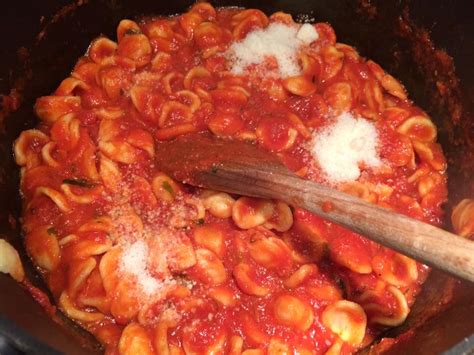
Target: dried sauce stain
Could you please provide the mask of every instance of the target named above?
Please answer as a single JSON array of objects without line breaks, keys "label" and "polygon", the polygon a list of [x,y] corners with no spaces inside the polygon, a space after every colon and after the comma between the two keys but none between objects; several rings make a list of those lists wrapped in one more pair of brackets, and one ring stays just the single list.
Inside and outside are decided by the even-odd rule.
[{"label": "dried sauce stain", "polygon": [[[460,80],[456,75],[454,61],[444,50],[435,47],[428,31],[415,25],[411,18],[408,7],[406,7],[398,22],[398,34],[409,42],[411,53],[421,72],[429,85],[424,86],[428,89],[432,88],[429,93],[431,110],[442,116],[442,121],[439,125],[440,132],[445,134],[448,141],[443,144],[449,168],[450,181],[469,181],[474,169],[474,122],[472,102],[466,94],[470,88],[462,88]],[[451,197],[450,202],[454,203],[461,199],[463,195],[474,195],[474,182],[467,186],[462,186],[450,184],[449,189]]]},{"label": "dried sauce stain", "polygon": [[331,213],[329,212],[333,211],[334,207],[333,203],[330,201],[324,201],[321,206],[321,209],[326,213]]}]

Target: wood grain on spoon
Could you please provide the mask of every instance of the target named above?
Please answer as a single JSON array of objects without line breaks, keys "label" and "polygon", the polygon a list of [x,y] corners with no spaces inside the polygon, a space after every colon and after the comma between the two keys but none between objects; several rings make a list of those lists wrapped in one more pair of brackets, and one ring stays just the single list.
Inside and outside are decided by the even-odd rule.
[{"label": "wood grain on spoon", "polygon": [[474,243],[458,236],[433,226],[377,206],[341,192],[298,177],[277,160],[272,154],[262,151],[250,143],[220,140],[201,135],[194,135],[180,138],[173,141],[159,143],[157,163],[160,169],[181,181],[197,186],[225,192],[254,197],[282,200],[291,205],[303,208],[330,221],[334,222],[424,263],[448,272],[461,278],[474,282]]}]

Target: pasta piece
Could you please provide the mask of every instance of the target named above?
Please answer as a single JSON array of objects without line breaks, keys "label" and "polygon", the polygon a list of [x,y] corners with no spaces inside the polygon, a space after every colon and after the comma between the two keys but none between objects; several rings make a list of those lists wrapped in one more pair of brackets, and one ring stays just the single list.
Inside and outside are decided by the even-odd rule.
[{"label": "pasta piece", "polygon": [[105,37],[99,37],[98,39],[94,40],[89,48],[88,53],[90,58],[96,63],[100,64],[114,56],[117,49],[117,43],[116,43]]},{"label": "pasta piece", "polygon": [[138,25],[138,24],[133,21],[126,19],[122,19],[124,20],[121,20],[117,28],[117,40],[120,42],[127,33],[140,33],[141,31]]},{"label": "pasta piece", "polygon": [[233,275],[238,286],[240,290],[247,294],[259,297],[263,297],[270,293],[270,289],[269,289],[258,284],[252,277],[252,272],[251,267],[247,264],[241,263],[235,266],[233,271]]},{"label": "pasta piece", "polygon": [[234,204],[232,210],[232,218],[234,222],[239,228],[244,229],[249,229],[260,225],[264,223],[272,216],[274,208],[273,204],[269,201],[258,199],[246,197],[240,197]]},{"label": "pasta piece", "polygon": [[302,72],[304,76],[311,78],[315,81],[320,77],[322,64],[321,62],[321,58],[318,56],[311,55],[311,53],[301,52],[298,57]]},{"label": "pasta piece", "polygon": [[214,47],[222,43],[223,37],[223,33],[220,27],[216,24],[212,22],[202,22],[197,27],[194,32],[194,37],[196,45],[202,50]]},{"label": "pasta piece", "polygon": [[451,218],[452,223],[455,231],[462,237],[470,237],[474,232],[474,201],[469,199],[464,199],[455,206],[452,213]]},{"label": "pasta piece", "polygon": [[405,296],[399,289],[394,286],[390,285],[386,287],[386,295],[395,301],[395,306],[388,309],[380,304],[380,296],[372,291],[367,291],[361,295],[358,301],[363,307],[368,316],[370,321],[387,326],[397,326],[403,323],[406,319],[410,310]]},{"label": "pasta piece", "polygon": [[83,189],[81,194],[76,194],[73,189],[70,183],[61,183],[61,189],[68,200],[80,204],[89,204],[96,200],[100,197],[103,192],[102,186],[98,186],[94,187],[90,186]]},{"label": "pasta piece", "polygon": [[56,121],[51,129],[51,139],[57,143],[59,148],[65,150],[70,151],[76,147],[80,141],[81,138],[80,121],[77,119],[75,114],[66,114],[60,118]]},{"label": "pasta piece", "polygon": [[340,355],[342,350],[343,342],[341,339],[337,339],[325,353],[325,355]]},{"label": "pasta piece", "polygon": [[81,98],[77,96],[45,96],[37,99],[35,106],[35,111],[39,118],[45,122],[45,123],[50,125],[57,121],[61,117],[69,113],[78,111],[81,106]]},{"label": "pasta piece", "polygon": [[267,268],[281,269],[287,267],[291,264],[291,260],[290,251],[286,244],[280,239],[275,237],[271,237],[267,238],[262,238],[254,242],[249,244],[249,252],[252,258],[259,264]]},{"label": "pasta piece", "polygon": [[308,96],[312,94],[316,91],[316,87],[307,77],[303,76],[297,76],[295,77],[291,77],[283,80],[283,84],[284,88],[294,95],[301,96]]},{"label": "pasta piece", "polygon": [[129,132],[126,138],[126,142],[133,147],[140,149],[144,151],[148,154],[149,158],[154,158],[155,152],[154,141],[152,135],[148,132],[144,130],[140,129],[134,129]]},{"label": "pasta piece", "polygon": [[268,18],[273,22],[279,22],[290,25],[294,23],[294,21],[291,15],[287,13],[279,11],[274,13]]},{"label": "pasta piece", "polygon": [[152,188],[155,195],[158,199],[166,202],[173,201],[177,195],[181,192],[180,186],[172,179],[164,173],[159,173],[154,176],[152,183]]},{"label": "pasta piece", "polygon": [[369,274],[373,272],[371,254],[365,241],[356,235],[354,234],[349,238],[337,237],[332,240],[330,244],[330,257],[334,261],[356,273],[363,274]]},{"label": "pasta piece", "polygon": [[193,92],[190,90],[181,90],[174,93],[174,94],[180,102],[183,102],[188,107],[191,112],[191,113],[195,113],[201,106],[201,101],[198,95],[197,95]]},{"label": "pasta piece", "polygon": [[31,168],[40,165],[41,161],[39,155],[38,146],[40,149],[49,142],[49,137],[42,132],[35,129],[23,131],[15,142],[14,147],[14,152],[16,163],[20,166],[26,166],[27,168]]},{"label": "pasta piece", "polygon": [[11,277],[18,282],[23,282],[25,275],[22,263],[18,253],[14,247],[6,241],[4,239],[0,239],[0,272],[10,274]]},{"label": "pasta piece", "polygon": [[151,71],[163,74],[172,71],[173,67],[172,56],[168,53],[162,52],[158,52],[152,60],[151,63]]},{"label": "pasta piece", "polygon": [[242,353],[243,345],[243,341],[242,337],[235,335],[230,338],[230,346],[229,355],[241,355]]},{"label": "pasta piece", "polygon": [[382,91],[379,85],[376,81],[367,81],[364,86],[363,92],[364,98],[366,105],[366,109],[371,110],[372,114],[368,115],[366,112],[365,117],[369,117],[373,119],[378,119],[378,115],[384,110],[384,104]]},{"label": "pasta piece", "polygon": [[355,346],[361,344],[365,336],[367,320],[364,310],[356,303],[344,300],[340,300],[326,307],[322,314],[322,320],[323,324],[340,337],[344,341]]},{"label": "pasta piece", "polygon": [[98,73],[98,80],[100,85],[103,89],[110,100],[114,101],[118,100],[122,95],[125,90],[129,89],[130,83],[131,78],[129,73],[122,68],[117,66],[105,66],[100,69]]},{"label": "pasta piece", "polygon": [[159,119],[159,126],[162,127],[170,126],[169,121],[171,116],[178,116],[183,121],[188,122],[192,120],[192,115],[193,113],[191,108],[184,104],[178,101],[167,101],[163,105]]},{"label": "pasta piece", "polygon": [[[220,260],[213,254],[209,251],[212,255],[206,254],[207,250],[203,249],[198,253],[200,249],[194,250],[190,240],[187,236],[183,235],[177,238],[177,245],[172,250],[168,252],[167,258],[168,266],[172,272],[176,272],[183,271],[196,265],[197,268],[215,267],[215,270],[206,270],[202,276],[211,282],[219,283],[225,276],[225,268],[223,277],[222,273],[223,267]],[[162,259],[158,258],[158,265],[161,260]],[[160,251],[160,248],[156,249]]]},{"label": "pasta piece", "polygon": [[191,7],[190,12],[197,13],[207,21],[211,21],[216,19],[217,14],[216,10],[210,3],[204,2],[198,2],[200,3],[196,3]]},{"label": "pasta piece", "polygon": [[291,121],[285,118],[273,117],[268,116],[261,119],[256,129],[256,134],[259,141],[263,146],[272,151],[279,152],[290,150],[295,144],[298,132],[293,126]]},{"label": "pasta piece", "polygon": [[293,223],[293,216],[292,212],[290,208],[287,204],[280,201],[276,201],[274,212],[272,216],[264,225],[264,227],[270,229],[274,229],[279,232],[286,232],[292,227]]},{"label": "pasta piece", "polygon": [[199,271],[199,275],[202,281],[210,285],[218,285],[224,283],[227,279],[227,273],[225,268],[221,260],[212,251],[205,249],[195,249],[197,263],[194,267]]},{"label": "pasta piece", "polygon": [[231,307],[236,305],[237,301],[237,297],[234,291],[228,287],[224,286],[217,286],[217,287],[210,288],[208,292],[209,296],[224,307]]},{"label": "pasta piece", "polygon": [[41,150],[41,155],[43,162],[50,166],[54,168],[56,168],[60,167],[59,159],[54,158],[54,153],[57,149],[57,143],[53,142],[48,142],[50,143],[45,144]]},{"label": "pasta piece", "polygon": [[182,74],[175,71],[173,71],[163,76],[162,80],[162,84],[164,88],[165,93],[169,94],[173,94],[176,91],[180,90],[184,84],[183,83],[184,77]]},{"label": "pasta piece", "polygon": [[155,329],[154,342],[154,348],[157,353],[161,355],[171,355],[169,343],[168,338],[168,329],[176,327],[177,323],[176,321],[168,320],[160,320],[160,321]]},{"label": "pasta piece", "polygon": [[117,53],[119,56],[123,56],[133,60],[133,61],[137,67],[141,67],[147,64],[151,61],[151,57],[152,49],[150,43],[148,39],[145,35],[141,34],[137,34],[133,33],[127,34],[131,32],[125,32],[124,36],[121,39],[118,44]]},{"label": "pasta piece", "polygon": [[95,268],[97,264],[96,260],[92,257],[81,260],[76,260],[69,265],[68,276],[68,295],[73,298],[74,298],[84,284]]},{"label": "pasta piece", "polygon": [[219,258],[223,258],[225,253],[226,246],[225,245],[225,235],[223,230],[217,225],[204,225],[206,226],[197,227],[193,232],[194,237],[194,241],[200,246],[205,248],[215,253]]},{"label": "pasta piece", "polygon": [[[330,45],[321,49],[322,63],[323,63],[320,78],[322,81],[326,81],[336,76],[341,70],[343,66],[344,53],[336,49],[336,47]],[[321,33],[322,24],[317,24],[316,27],[318,33]],[[332,37],[334,35],[335,40],[335,34],[333,33],[328,35]],[[327,31],[327,26],[326,28],[322,31]]]},{"label": "pasta piece", "polygon": [[301,331],[306,331],[312,326],[314,319],[314,314],[311,306],[297,297],[286,294],[284,294],[277,297],[273,305],[273,312],[277,322],[283,325],[297,329]]},{"label": "pasta piece", "polygon": [[178,124],[173,126],[160,129],[157,130],[155,135],[158,140],[167,140],[172,139],[180,135],[182,135],[195,132],[199,129],[191,123],[184,123],[182,124]]},{"label": "pasta piece", "polygon": [[242,352],[242,355],[264,355],[265,353],[266,352],[262,349],[247,349]]},{"label": "pasta piece", "polygon": [[72,258],[77,259],[103,254],[112,248],[112,242],[109,238],[107,234],[103,233],[96,233],[87,238],[85,237],[81,238],[74,243],[68,244],[69,251],[71,254]]},{"label": "pasta piece", "polygon": [[392,255],[385,253],[380,253],[372,259],[373,271],[385,281],[392,285],[399,287],[408,286],[413,283],[418,279],[418,269],[415,261],[403,255],[396,253]]},{"label": "pasta piece", "polygon": [[186,34],[187,39],[192,39],[195,30],[198,25],[204,21],[204,20],[198,13],[188,12],[179,17],[179,22],[181,27]]},{"label": "pasta piece", "polygon": [[146,118],[153,122],[157,122],[159,117],[158,113],[161,106],[164,100],[161,95],[156,94],[152,93],[152,91],[150,87],[143,85],[139,85],[135,84],[131,89],[129,93],[133,104],[136,109]]},{"label": "pasta piece", "polygon": [[49,226],[44,226],[35,229],[26,235],[25,243],[27,252],[33,259],[37,265],[46,270],[51,271],[55,269],[59,265],[61,253],[55,230]]},{"label": "pasta piece", "polygon": [[227,218],[231,217],[232,213],[233,206],[235,201],[228,193],[208,191],[201,196],[205,208],[214,216],[220,218]]},{"label": "pasta piece", "polygon": [[436,127],[428,117],[423,116],[414,116],[409,118],[398,126],[397,129],[398,132],[407,136],[413,139],[428,143],[432,142],[436,139],[437,133]]},{"label": "pasta piece", "polygon": [[232,31],[233,37],[237,40],[243,39],[247,34],[247,33],[256,28],[263,28],[267,26],[269,22],[268,18],[262,11],[254,9],[247,9],[240,12],[233,16],[231,24],[234,27]]},{"label": "pasta piece", "polygon": [[59,305],[66,314],[73,319],[78,320],[82,322],[88,323],[92,323],[101,321],[104,317],[103,313],[95,312],[87,312],[79,309],[74,305],[66,291],[62,293],[59,299]]},{"label": "pasta piece", "polygon": [[332,108],[334,115],[337,116],[344,112],[349,112],[353,104],[352,91],[351,85],[346,82],[336,82],[325,89],[323,96],[328,106]]},{"label": "pasta piece", "polygon": [[[98,309],[101,313],[106,314],[110,314],[110,299],[106,297],[105,291],[103,287],[103,281],[100,275],[98,268],[95,268],[90,274],[83,284],[79,286],[80,290],[76,296],[77,304],[86,307],[93,307]],[[114,332],[114,337],[118,343],[118,338]],[[112,329],[114,331],[117,329]]]},{"label": "pasta piece", "polygon": [[251,346],[258,346],[267,345],[270,339],[270,338],[265,332],[261,330],[253,317],[248,313],[244,313],[240,315],[240,321],[242,325],[243,336],[244,335],[247,342],[251,344]]},{"label": "pasta piece", "polygon": [[118,348],[120,355],[132,355],[137,354],[150,355],[154,353],[151,341],[149,336],[146,331],[143,327],[136,323],[131,323],[126,326],[121,335],[119,344]]},{"label": "pasta piece", "polygon": [[312,137],[310,131],[296,114],[288,113],[288,118],[294,126],[298,132],[304,139],[308,139]]},{"label": "pasta piece", "polygon": [[268,346],[267,350],[267,354],[270,355],[290,355],[294,354],[293,350],[290,349],[290,346],[278,338],[272,337]]},{"label": "pasta piece", "polygon": [[407,95],[405,90],[403,86],[392,76],[388,74],[377,64],[370,60],[366,62],[368,66],[371,71],[380,82],[384,89],[392,95],[397,97],[403,100],[407,100]]},{"label": "pasta piece", "polygon": [[308,279],[314,275],[317,274],[318,270],[317,266],[314,264],[305,264],[307,265],[303,265],[299,268],[289,277],[285,280],[284,281],[284,285],[289,288],[295,288],[299,286],[305,282]]},{"label": "pasta piece", "polygon": [[244,123],[238,113],[234,112],[216,111],[211,117],[208,124],[210,131],[215,135],[221,137],[227,137],[231,136],[235,134],[244,128]]},{"label": "pasta piece", "polygon": [[102,181],[106,189],[107,189],[114,193],[118,192],[122,184],[122,178],[121,173],[116,163],[102,154],[100,154],[99,157],[100,164],[99,173]]},{"label": "pasta piece", "polygon": [[326,282],[319,285],[308,285],[307,290],[311,296],[320,301],[327,303],[332,303],[336,301],[341,300],[343,295],[340,288]]},{"label": "pasta piece", "polygon": [[213,355],[224,354],[226,347],[226,337],[224,333],[223,335],[219,336],[210,347],[209,346],[206,352],[206,355]]},{"label": "pasta piece", "polygon": [[413,147],[417,155],[421,160],[426,162],[430,164],[433,168],[439,171],[444,172],[447,167],[445,159],[442,154],[439,144],[433,143],[424,143],[417,141],[412,141]]},{"label": "pasta piece", "polygon": [[184,87],[188,90],[192,90],[196,88],[199,84],[205,80],[208,81],[208,80],[212,80],[212,76],[211,72],[204,67],[202,66],[196,66],[187,72],[187,73],[184,78],[183,83]]}]

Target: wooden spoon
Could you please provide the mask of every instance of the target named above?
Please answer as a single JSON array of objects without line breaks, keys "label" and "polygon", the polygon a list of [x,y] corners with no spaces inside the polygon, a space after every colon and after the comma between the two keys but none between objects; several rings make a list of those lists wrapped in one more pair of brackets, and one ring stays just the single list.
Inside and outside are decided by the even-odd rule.
[{"label": "wooden spoon", "polygon": [[419,261],[474,283],[474,242],[468,240],[433,226],[374,205],[344,193],[298,177],[281,163],[272,154],[262,151],[252,144],[236,141],[228,141],[197,135],[180,137],[173,141],[159,143],[157,150],[157,163],[159,168],[177,180],[196,186],[247,196],[281,200],[291,205],[303,208],[315,214],[363,235],[383,245],[394,249]]}]

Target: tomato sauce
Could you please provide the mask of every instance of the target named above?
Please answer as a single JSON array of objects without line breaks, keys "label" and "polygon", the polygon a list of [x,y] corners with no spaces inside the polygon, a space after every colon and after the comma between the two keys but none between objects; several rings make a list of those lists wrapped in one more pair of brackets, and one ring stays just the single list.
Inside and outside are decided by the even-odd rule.
[{"label": "tomato sauce", "polygon": [[[433,130],[426,115],[406,98],[403,87],[395,85],[380,67],[368,64],[353,48],[337,43],[332,26],[322,23],[314,25],[320,37],[305,49],[311,64],[302,74],[311,90],[298,96],[287,89],[282,78],[262,78],[252,72],[239,76],[229,74],[225,51],[231,43],[253,30],[267,26],[269,18],[258,10],[214,9],[207,3],[198,3],[187,14],[169,18],[151,18],[138,23],[120,22],[118,44],[111,41],[93,42],[87,55],[79,60],[71,76],[78,82],[68,91],[64,81],[54,96],[39,99],[35,109],[44,122],[42,129],[54,147],[49,157],[36,140],[26,149],[31,161],[24,169],[21,189],[24,196],[24,229],[27,234],[48,225],[61,254],[58,261],[48,248],[30,256],[39,264],[59,266],[40,269],[65,312],[98,337],[109,353],[158,352],[161,345],[177,354],[243,353],[246,349],[275,354],[278,345],[292,353],[350,353],[370,343],[384,328],[402,323],[430,269],[343,228],[299,209],[279,208],[276,201],[248,200],[244,204],[239,196],[225,195],[226,202],[243,204],[239,210],[211,203],[220,197],[163,177],[153,157],[168,154],[157,142],[190,133],[207,132],[221,138],[252,142],[302,177],[330,185],[365,200],[436,225],[441,223],[442,205],[447,195],[444,156],[433,138]],[[314,133],[331,124],[338,113],[348,111],[374,122],[379,138],[377,149],[384,166],[379,169],[362,168],[360,180],[335,184],[328,180],[309,148]],[[151,275],[171,278],[175,288],[150,305],[150,295],[134,294],[137,283],[120,274],[120,261],[103,261],[118,250],[123,254],[142,233],[152,233],[147,242],[170,244],[176,259],[174,266]],[[324,323],[327,306],[336,304],[347,322],[347,333],[338,328],[338,322]],[[201,240],[195,236],[200,226],[212,226],[214,231]],[[416,115],[427,118],[407,128],[401,126]],[[270,16],[270,21],[287,21],[283,14]],[[156,335],[163,322],[170,325],[160,337]],[[162,249],[154,251],[154,262],[159,265]],[[129,336],[141,339],[140,345],[129,343]],[[330,213],[333,204],[325,202],[322,210]],[[67,101],[67,97],[80,98],[80,103]],[[279,226],[284,216],[290,227]],[[163,316],[173,312],[172,320]]]}]

